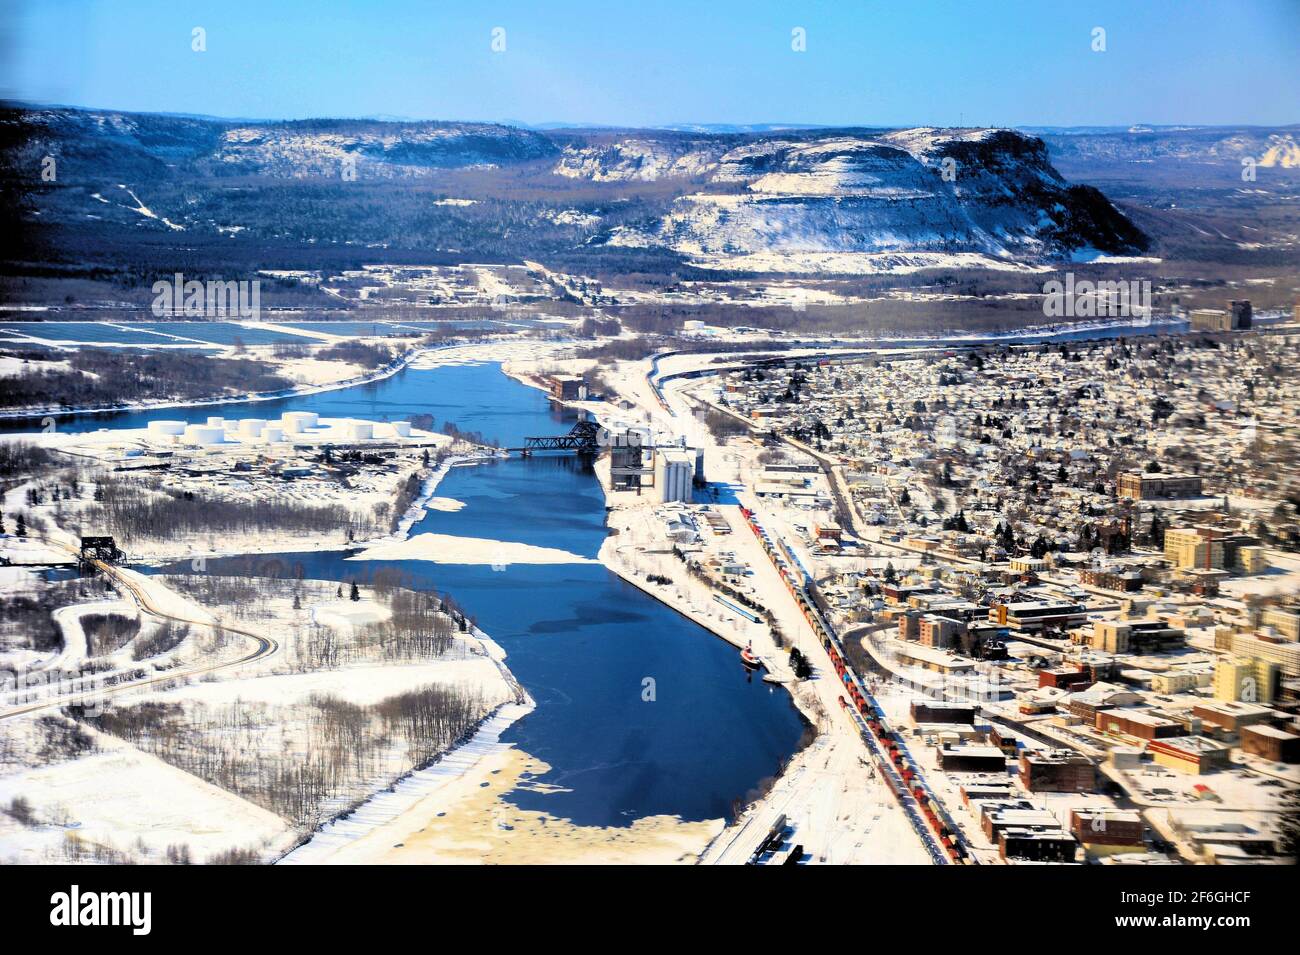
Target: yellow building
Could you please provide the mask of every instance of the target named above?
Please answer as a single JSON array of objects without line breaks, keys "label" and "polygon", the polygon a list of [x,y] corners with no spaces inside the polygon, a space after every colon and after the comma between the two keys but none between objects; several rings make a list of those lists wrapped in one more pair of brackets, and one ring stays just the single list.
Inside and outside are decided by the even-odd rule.
[{"label": "yellow building", "polygon": [[1208,538],[1194,528],[1171,528],[1165,531],[1164,542],[1165,557],[1178,569],[1224,569],[1224,550],[1222,542]]},{"label": "yellow building", "polygon": [[1185,640],[1185,632],[1179,628],[1171,626],[1161,618],[1098,620],[1093,622],[1091,635],[1087,642],[1092,649],[1118,654],[1133,652],[1155,652],[1182,644]]},{"label": "yellow building", "polygon": [[1253,702],[1267,705],[1273,702],[1273,689],[1279,678],[1280,669],[1277,663],[1258,658],[1238,656],[1220,659],[1216,664],[1213,683],[1214,699],[1224,702]]},{"label": "yellow building", "polygon": [[1268,564],[1265,554],[1265,548],[1261,546],[1245,546],[1238,549],[1238,562],[1243,572],[1252,575],[1262,573],[1267,570]]},{"label": "yellow building", "polygon": [[1300,640],[1300,609],[1280,607],[1270,607],[1261,610],[1260,621],[1261,626],[1271,627],[1281,636],[1291,641]]},{"label": "yellow building", "polygon": [[1232,314],[1224,309],[1207,309],[1192,309],[1188,317],[1191,328],[1195,331],[1224,332],[1231,331],[1234,327]]}]

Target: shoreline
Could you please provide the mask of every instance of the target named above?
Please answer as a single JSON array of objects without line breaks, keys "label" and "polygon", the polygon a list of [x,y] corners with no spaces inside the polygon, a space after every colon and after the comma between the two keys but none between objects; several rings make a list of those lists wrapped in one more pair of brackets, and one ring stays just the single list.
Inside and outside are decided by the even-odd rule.
[{"label": "shoreline", "polygon": [[[695,863],[702,864],[718,845],[736,836],[756,813],[762,812],[793,774],[802,773],[811,760],[819,754],[830,737],[822,723],[825,714],[818,711],[814,698],[794,691],[798,684],[783,661],[773,661],[771,654],[765,651],[761,656],[764,663],[763,683],[783,689],[810,735],[771,776],[771,784],[761,795],[744,805],[733,820],[726,822],[697,852]],[[739,636],[733,635],[703,615],[692,612],[687,601],[679,601],[651,586],[612,558],[622,531],[611,519],[618,505],[598,470],[596,478],[606,505],[605,523],[608,533],[597,554],[597,559],[607,571],[737,650],[746,645]],[[501,364],[502,372],[522,384],[546,392],[542,383],[535,377]],[[551,398],[565,407],[578,407],[569,402]],[[586,407],[577,409],[591,413]],[[773,646],[773,651],[779,653],[780,649]],[[632,401],[631,396],[619,395]]]},{"label": "shoreline", "polygon": [[150,402],[138,402],[99,408],[24,409],[0,411],[0,420],[7,421],[37,420],[49,417],[86,416],[127,413],[193,407],[209,407],[237,403],[257,403],[312,395],[382,381],[405,369],[424,349],[417,349],[404,355],[395,362],[368,375],[317,385],[301,385],[289,390],[197,399]]},{"label": "shoreline", "polygon": [[483,786],[487,768],[513,747],[500,741],[500,737],[511,726],[536,708],[536,703],[506,666],[506,652],[483,631],[475,627],[469,633],[479,644],[486,656],[493,661],[506,686],[514,695],[514,701],[501,703],[485,715],[468,735],[437,756],[427,765],[410,771],[322,824],[314,832],[272,861],[273,865],[331,864],[330,856],[398,820],[421,804],[436,797],[445,797],[473,782]]}]

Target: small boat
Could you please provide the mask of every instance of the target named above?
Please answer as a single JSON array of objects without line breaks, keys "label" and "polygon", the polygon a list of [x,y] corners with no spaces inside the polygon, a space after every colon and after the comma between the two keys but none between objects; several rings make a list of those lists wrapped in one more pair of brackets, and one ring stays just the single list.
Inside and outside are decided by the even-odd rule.
[{"label": "small boat", "polygon": [[748,668],[757,669],[763,667],[763,661],[752,651],[752,642],[742,650],[740,655],[743,664]]}]

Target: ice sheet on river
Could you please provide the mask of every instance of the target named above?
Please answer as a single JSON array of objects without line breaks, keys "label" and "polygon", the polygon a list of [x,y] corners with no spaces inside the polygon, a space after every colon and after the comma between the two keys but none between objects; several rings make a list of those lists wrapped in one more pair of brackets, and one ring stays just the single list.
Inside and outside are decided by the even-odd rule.
[{"label": "ice sheet on river", "polygon": [[380,543],[364,549],[350,560],[422,560],[443,564],[507,566],[513,564],[546,564],[597,563],[597,560],[559,549],[536,546],[522,543],[430,533],[422,533],[403,541]]}]

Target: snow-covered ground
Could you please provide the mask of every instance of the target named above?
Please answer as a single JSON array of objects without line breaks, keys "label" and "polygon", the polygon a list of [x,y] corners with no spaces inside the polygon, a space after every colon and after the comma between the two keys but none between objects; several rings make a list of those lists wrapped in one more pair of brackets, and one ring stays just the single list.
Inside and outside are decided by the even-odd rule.
[{"label": "snow-covered ground", "polygon": [[[250,757],[248,746],[265,748],[263,759],[290,761],[320,734],[318,708],[324,699],[338,706],[372,708],[434,686],[465,695],[486,713],[519,700],[519,691],[505,666],[502,649],[481,633],[450,633],[447,648],[438,656],[410,659],[366,656],[332,665],[316,662],[325,633],[334,632],[343,648],[391,616],[386,597],[368,594],[357,600],[336,597],[334,583],[303,581],[263,582],[258,600],[204,609],[176,585],[184,578],[200,585],[207,579],[151,576],[120,571],[134,588],[130,594],[157,612],[192,620],[214,620],[227,629],[274,633],[278,652],[198,679],[179,677],[114,693],[107,710],[91,710],[91,715],[135,712],[144,704],[158,705],[204,739],[203,747],[220,749],[223,735],[236,729],[242,760]],[[135,745],[87,724],[73,724],[49,709],[15,715],[1,711],[4,745],[0,747],[0,808],[23,802],[24,814],[0,813],[0,861],[80,861],[91,856],[106,861],[165,861],[170,846],[199,862],[231,850],[247,850],[264,859],[278,855],[303,837],[292,821],[182,768],[164,752]],[[412,769],[400,736],[390,744],[371,745],[368,769],[320,807],[326,815],[346,808]],[[70,664],[85,654],[77,623],[86,613],[138,612],[132,603],[99,600],[70,607],[58,615],[70,642],[58,656]]]},{"label": "snow-covered ground", "polygon": [[448,564],[505,566],[511,564],[595,563],[596,561],[563,550],[513,542],[429,533],[423,533],[399,542],[385,542],[367,548],[351,558],[355,560],[407,560],[412,559]]}]

